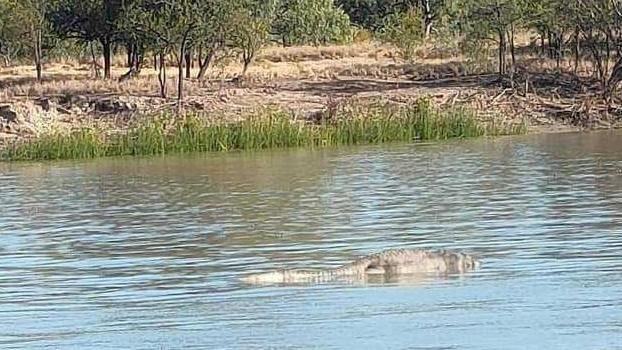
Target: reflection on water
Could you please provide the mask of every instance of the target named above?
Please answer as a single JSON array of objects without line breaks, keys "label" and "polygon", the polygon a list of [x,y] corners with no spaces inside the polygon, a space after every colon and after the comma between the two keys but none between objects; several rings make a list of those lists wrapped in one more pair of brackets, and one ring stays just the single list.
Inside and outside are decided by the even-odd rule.
[{"label": "reflection on water", "polygon": [[[4,349],[359,349],[622,349],[622,133],[598,133],[533,136],[420,145],[407,145],[316,151],[287,151],[147,159],[104,160],[93,162],[0,165],[0,345]],[[483,256],[483,269],[465,276],[414,283],[331,284],[312,286],[254,288],[238,283],[240,275],[277,268],[323,268],[341,265],[360,255],[395,247],[451,248]]]}]

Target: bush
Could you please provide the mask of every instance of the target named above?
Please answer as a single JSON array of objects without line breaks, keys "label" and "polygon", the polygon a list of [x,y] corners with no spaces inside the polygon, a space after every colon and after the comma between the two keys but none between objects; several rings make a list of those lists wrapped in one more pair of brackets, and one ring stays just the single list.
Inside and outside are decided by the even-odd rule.
[{"label": "bush", "polygon": [[393,45],[399,50],[403,59],[410,60],[414,58],[416,50],[424,40],[425,34],[424,25],[421,13],[415,9],[411,9],[405,12],[392,14],[385,19],[384,25],[380,32],[380,39]]},{"label": "bush", "polygon": [[333,0],[292,0],[284,3],[284,13],[277,21],[275,25],[277,30],[282,37],[285,44],[303,45],[307,44],[316,45],[325,45],[331,43],[341,44],[351,42],[354,32],[347,14],[333,3]]}]

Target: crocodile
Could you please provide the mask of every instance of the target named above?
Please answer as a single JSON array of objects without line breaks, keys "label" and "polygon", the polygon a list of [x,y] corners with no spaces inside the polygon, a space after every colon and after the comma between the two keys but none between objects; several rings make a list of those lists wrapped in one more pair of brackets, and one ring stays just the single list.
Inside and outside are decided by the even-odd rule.
[{"label": "crocodile", "polygon": [[316,270],[284,269],[263,273],[252,274],[241,278],[242,282],[249,284],[288,284],[311,283],[323,283],[343,280],[352,281],[365,281],[371,277],[379,277],[389,279],[404,275],[417,276],[443,275],[464,273],[480,267],[480,261],[473,256],[459,252],[444,250],[406,249],[391,249],[359,258],[348,264],[332,269]]}]

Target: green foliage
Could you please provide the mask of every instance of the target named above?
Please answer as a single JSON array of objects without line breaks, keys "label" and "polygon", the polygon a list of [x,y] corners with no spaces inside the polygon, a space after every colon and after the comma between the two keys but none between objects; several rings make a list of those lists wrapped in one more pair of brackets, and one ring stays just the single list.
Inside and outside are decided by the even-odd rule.
[{"label": "green foliage", "polygon": [[[571,22],[580,33],[586,47],[596,68],[596,75],[600,80],[607,99],[622,79],[622,31],[622,2],[618,0],[583,0],[568,6],[565,11],[568,15]],[[617,54],[615,66],[610,67],[610,59],[614,58],[614,53]]]},{"label": "green foliage", "polygon": [[293,44],[297,45],[310,44],[316,45],[332,43],[346,43],[352,40],[353,32],[348,15],[334,4],[333,0],[284,0],[282,3],[282,12],[276,22],[275,27],[277,31],[283,38],[287,44]]},{"label": "green foliage", "polygon": [[561,60],[570,48],[564,47],[572,42],[575,62],[575,71],[583,55],[581,49],[588,53],[596,67],[596,74],[605,88],[610,69],[608,63],[614,56],[614,52],[622,52],[622,33],[619,29],[622,25],[622,2],[618,0],[590,0],[574,1],[552,0],[457,0],[452,3],[450,15],[460,25],[457,29],[464,34],[464,46],[467,52],[484,52],[496,44],[498,49],[499,71],[502,75],[505,71],[505,60],[508,44],[512,49],[514,34],[518,31],[534,30],[540,36],[542,53],[547,52],[550,58],[557,58],[558,68]]},{"label": "green foliage", "polygon": [[480,58],[478,54],[489,51],[495,44],[498,48],[499,68],[499,74],[505,74],[507,66],[506,57],[508,50],[508,43],[513,43],[513,36],[516,29],[520,25],[523,18],[524,3],[523,0],[456,0],[449,9],[451,14],[457,21],[460,25],[459,29],[463,34],[465,51],[471,54],[475,54],[475,58],[479,60]]},{"label": "green foliage", "polygon": [[385,22],[385,18],[396,13],[401,13],[419,5],[420,0],[337,0],[337,4],[342,7],[349,16],[352,22],[363,27],[376,31],[381,29]]},{"label": "green foliage", "polygon": [[233,46],[238,52],[241,57],[244,64],[242,75],[243,76],[255,58],[260,49],[268,42],[270,32],[271,16],[267,16],[254,14],[250,11],[242,9],[238,11],[233,20],[234,28],[231,34],[231,42]]},{"label": "green foliage", "polygon": [[19,10],[16,2],[8,0],[0,0],[0,54],[3,57],[5,65],[8,65],[19,53],[23,49],[21,40],[24,29],[19,21],[14,19],[16,15],[18,15]]},{"label": "green foliage", "polygon": [[11,59],[18,55],[22,58],[27,58],[36,64],[37,72],[37,79],[42,80],[42,63],[44,58],[48,53],[57,43],[57,36],[53,33],[51,24],[48,20],[48,13],[50,9],[50,0],[0,0],[0,52],[5,56],[5,60],[9,63]]},{"label": "green foliage", "polygon": [[400,141],[429,140],[520,133],[524,132],[523,126],[501,126],[482,124],[474,113],[462,109],[439,111],[432,107],[428,100],[424,99],[406,107],[396,108],[384,105],[374,105],[370,106],[350,105],[322,116],[319,124],[297,121],[290,113],[267,109],[240,122],[225,122],[207,123],[197,116],[191,115],[174,120],[168,116],[162,116],[138,125],[126,133],[109,135],[98,129],[86,129],[74,132],[69,135],[53,134],[7,148],[0,155],[0,159],[15,161],[26,160],[70,159],[134,155],[156,155],[176,153],[243,150],[290,147],[318,147],[342,145],[371,144]]},{"label": "green foliage", "polygon": [[205,2],[200,11],[201,18],[197,27],[197,31],[193,39],[193,46],[198,47],[200,46],[206,49],[217,50],[222,50],[229,44],[236,26],[234,21],[237,13],[241,10],[242,6],[232,1],[209,0]]},{"label": "green foliage", "polygon": [[122,24],[122,28],[126,31],[131,32],[143,40],[149,42],[157,52],[169,52],[174,51],[186,41],[191,39],[195,29],[200,25],[199,21],[203,18],[200,15],[201,7],[197,1],[187,0],[168,1],[154,0],[137,0],[125,8],[125,15]]},{"label": "green foliage", "polygon": [[380,37],[385,41],[392,44],[398,48],[403,58],[409,60],[413,59],[417,48],[422,42],[425,36],[424,24],[420,12],[414,8],[402,13],[396,13],[388,16],[385,21],[383,28],[380,33]]},{"label": "green foliage", "polygon": [[132,2],[132,0],[55,0],[50,10],[48,15],[54,29],[61,38],[66,39],[77,39],[86,43],[97,41],[101,44],[104,58],[104,74],[105,78],[111,78],[111,72],[112,46],[123,35],[120,26],[123,16],[123,4]]},{"label": "green foliage", "polygon": [[119,34],[117,24],[122,15],[123,1],[119,0],[57,0],[50,13],[50,18],[57,32],[62,36],[66,38],[78,38],[86,41],[103,40],[114,37]]},{"label": "green foliage", "polygon": [[64,61],[77,60],[79,61],[84,60],[88,60],[90,53],[87,46],[81,41],[73,39],[69,39],[65,40],[57,40],[54,45],[48,52],[47,57],[48,55],[49,60]]},{"label": "green foliage", "polygon": [[496,33],[507,31],[509,26],[520,21],[522,17],[521,6],[521,0],[460,0],[453,3],[455,7],[460,9],[453,14],[461,20],[461,29],[476,39],[483,40],[496,40]]},{"label": "green foliage", "polygon": [[437,21],[444,11],[447,5],[452,3],[455,0],[337,0],[338,5],[343,8],[348,15],[353,23],[359,26],[375,31],[380,31],[386,22],[386,18],[392,15],[400,13],[404,13],[412,9],[417,9],[422,17],[424,25],[426,36],[430,34],[433,24]]}]

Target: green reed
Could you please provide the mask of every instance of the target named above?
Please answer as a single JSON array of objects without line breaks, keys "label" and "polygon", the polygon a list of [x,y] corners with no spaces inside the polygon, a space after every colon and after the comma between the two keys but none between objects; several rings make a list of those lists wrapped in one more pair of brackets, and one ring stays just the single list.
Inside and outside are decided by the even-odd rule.
[{"label": "green reed", "polygon": [[437,140],[494,135],[516,134],[525,133],[525,125],[496,125],[492,123],[482,123],[476,114],[465,109],[440,110],[433,108],[426,99],[413,104],[398,108],[384,105],[362,106],[350,105],[322,114],[317,122],[298,120],[291,113],[267,109],[252,115],[239,122],[210,122],[198,115],[190,114],[184,116],[162,115],[137,124],[124,133],[108,134],[102,130],[90,128],[66,134],[57,133],[42,136],[30,141],[13,144],[0,151],[0,160],[28,160],[77,159],[113,156],[142,155],[160,155],[172,153],[212,152],[292,147],[319,147],[343,145],[375,144],[400,141]]}]

